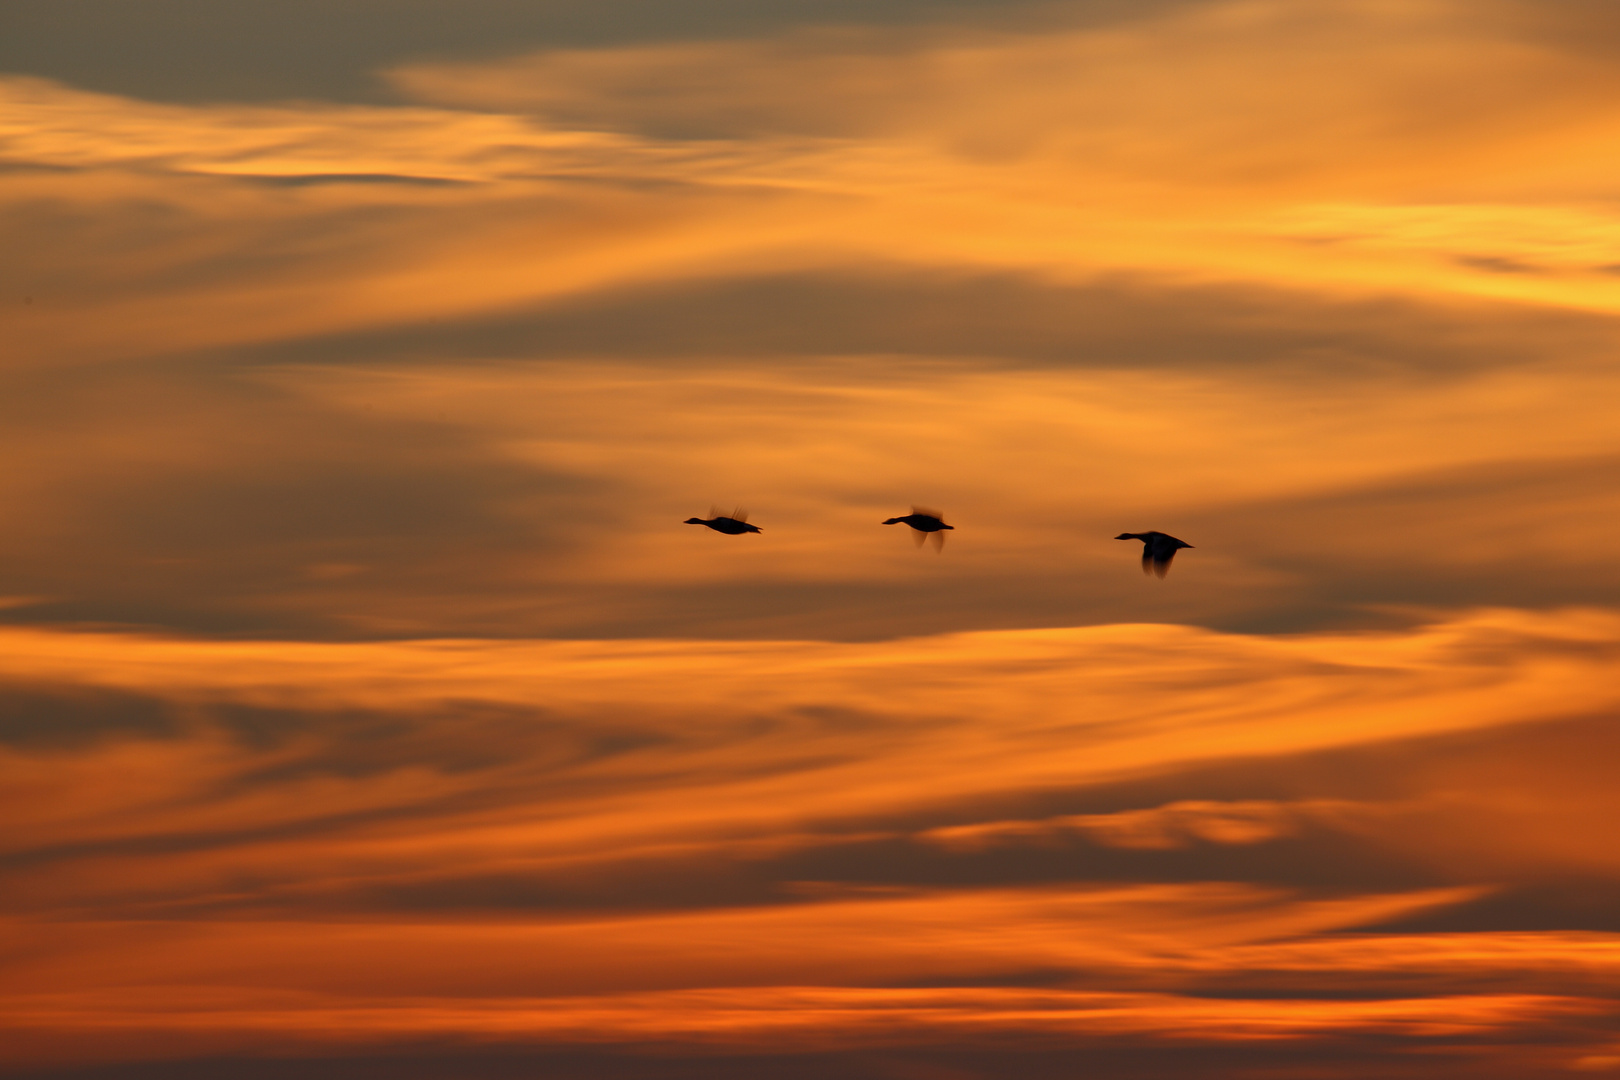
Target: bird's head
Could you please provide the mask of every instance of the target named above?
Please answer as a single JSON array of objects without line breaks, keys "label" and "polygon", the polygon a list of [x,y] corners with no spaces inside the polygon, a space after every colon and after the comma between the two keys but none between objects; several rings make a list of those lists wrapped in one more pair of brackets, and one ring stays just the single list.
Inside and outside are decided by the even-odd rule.
[{"label": "bird's head", "polygon": [[1122,533],[1115,537],[1116,540],[1121,540],[1140,539],[1140,534]]},{"label": "bird's head", "polygon": [[691,524],[697,524],[701,525],[707,523],[702,519],[693,517],[686,520],[684,523]]},{"label": "bird's head", "polygon": [[885,520],[882,524],[889,525],[900,523],[904,523],[904,518],[896,517]]}]

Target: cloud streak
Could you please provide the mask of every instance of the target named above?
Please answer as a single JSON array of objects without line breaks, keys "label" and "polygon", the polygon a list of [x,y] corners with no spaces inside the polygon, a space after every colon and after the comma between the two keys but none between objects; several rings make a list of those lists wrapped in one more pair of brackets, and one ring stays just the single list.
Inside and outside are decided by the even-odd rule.
[{"label": "cloud streak", "polygon": [[[694,1051],[810,1053],[1031,1037],[1077,1047],[1111,1039],[1205,1043],[1369,1037],[1470,1047],[1484,1034],[1537,1061],[1546,1032],[1597,1048],[1618,946],[1599,930],[1445,929],[1444,918],[1504,889],[1578,877],[1620,888],[1606,835],[1577,822],[1609,820],[1614,796],[1602,769],[1615,694],[1609,672],[1620,638],[1611,616],[1573,613],[1541,618],[1490,612],[1416,633],[1264,639],[1152,627],[968,635],[865,645],[475,642],[304,645],[9,632],[4,664],[37,688],[7,691],[8,851],[0,857],[11,907],[6,1023],[36,1063],[237,1052],[271,1036],[303,1049],[384,1047],[428,1033],[478,1045],[690,1044]],[[1357,853],[1363,869],[1334,884],[1296,874],[1313,853]],[[49,686],[71,687],[85,720],[73,736],[37,706]]]}]

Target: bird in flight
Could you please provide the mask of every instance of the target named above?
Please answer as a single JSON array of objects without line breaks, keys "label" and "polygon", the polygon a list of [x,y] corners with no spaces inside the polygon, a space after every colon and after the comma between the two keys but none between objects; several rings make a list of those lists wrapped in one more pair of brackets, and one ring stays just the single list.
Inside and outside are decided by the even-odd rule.
[{"label": "bird in flight", "polygon": [[747,522],[747,511],[740,509],[733,510],[729,516],[721,514],[718,508],[711,508],[711,519],[706,520],[695,517],[687,519],[684,523],[702,525],[719,532],[731,535],[763,532],[760,528]]},{"label": "bird in flight", "polygon": [[1143,574],[1154,573],[1161,579],[1167,574],[1171,562],[1177,550],[1193,546],[1163,532],[1151,531],[1143,533],[1123,533],[1114,538],[1118,540],[1136,539],[1144,542],[1142,561]]},{"label": "bird in flight", "polygon": [[887,519],[882,524],[889,525],[902,523],[908,525],[914,532],[916,544],[920,547],[925,539],[931,539],[937,552],[941,552],[944,540],[943,530],[954,530],[953,526],[946,524],[938,512],[914,506],[910,515]]}]

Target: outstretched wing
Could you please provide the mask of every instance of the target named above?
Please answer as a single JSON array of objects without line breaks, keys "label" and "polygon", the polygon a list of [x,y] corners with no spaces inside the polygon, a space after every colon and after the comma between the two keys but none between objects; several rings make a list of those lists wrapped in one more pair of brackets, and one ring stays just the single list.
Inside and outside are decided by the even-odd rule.
[{"label": "outstretched wing", "polygon": [[[945,538],[943,531],[935,531],[927,534],[933,544],[937,553],[942,553],[943,546]],[[924,534],[918,533],[919,538]]]},{"label": "outstretched wing", "polygon": [[1167,534],[1154,532],[1149,535],[1144,548],[1144,559],[1151,559],[1153,572],[1162,579],[1169,570],[1170,564],[1177,550],[1188,545],[1174,537]]}]

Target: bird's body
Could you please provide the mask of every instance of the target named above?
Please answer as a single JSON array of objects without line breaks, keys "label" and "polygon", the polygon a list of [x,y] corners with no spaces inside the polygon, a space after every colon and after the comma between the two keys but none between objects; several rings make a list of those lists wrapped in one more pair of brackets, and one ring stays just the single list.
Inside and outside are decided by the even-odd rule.
[{"label": "bird's body", "polygon": [[1177,550],[1193,546],[1169,535],[1155,530],[1143,533],[1123,533],[1114,538],[1120,540],[1136,539],[1144,542],[1142,561],[1142,567],[1144,574],[1152,573],[1163,579]]},{"label": "bird's body", "polygon": [[888,519],[882,522],[886,525],[898,524],[903,523],[920,532],[928,533],[954,529],[954,527],[946,524],[935,515],[915,512],[907,516]]},{"label": "bird's body", "polygon": [[729,515],[722,515],[715,507],[711,512],[711,519],[689,518],[683,523],[702,525],[716,531],[729,535],[738,535],[763,532],[760,528],[747,522],[747,512],[740,509],[735,510]]},{"label": "bird's body", "polygon": [[942,551],[945,530],[954,530],[953,526],[944,523],[940,514],[936,512],[913,507],[912,513],[902,517],[891,518],[884,521],[885,525],[906,524],[913,530],[919,547],[925,539],[931,538],[937,551]]}]

